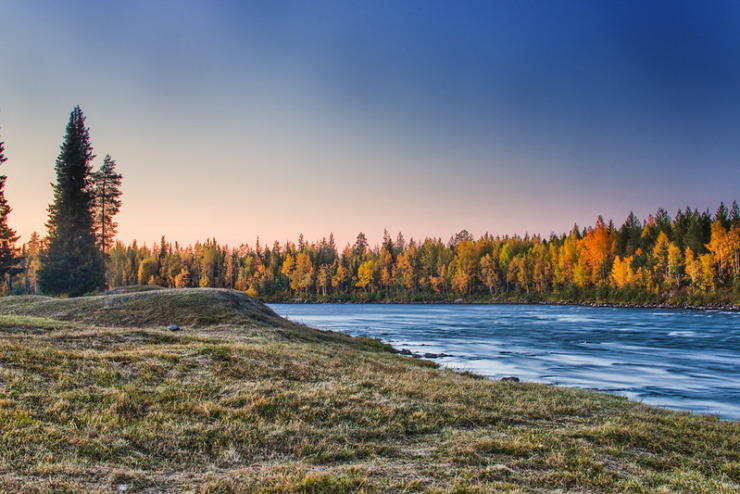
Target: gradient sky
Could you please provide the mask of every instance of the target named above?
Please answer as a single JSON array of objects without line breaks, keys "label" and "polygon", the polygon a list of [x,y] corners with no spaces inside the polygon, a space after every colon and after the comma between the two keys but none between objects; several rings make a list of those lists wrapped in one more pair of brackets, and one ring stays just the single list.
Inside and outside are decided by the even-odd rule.
[{"label": "gradient sky", "polygon": [[408,237],[449,236],[465,228],[474,234],[563,233],[575,223],[591,226],[599,214],[621,224],[632,209],[642,219],[662,206],[672,213],[687,205],[715,211],[720,201],[740,200],[740,1],[543,0],[427,1],[283,1],[129,0],[124,2],[1,0],[0,5],[0,134],[9,160],[0,171],[8,176],[6,195],[13,209],[9,223],[26,239],[34,229],[44,234],[56,159],[70,112],[79,104],[86,115],[98,167],[109,153],[124,176],[123,208],[117,218],[121,241],[157,242],[161,235],[185,244],[211,237],[228,244],[296,240],[300,232],[310,241],[334,233],[340,247],[363,231],[374,244],[385,229]]}]

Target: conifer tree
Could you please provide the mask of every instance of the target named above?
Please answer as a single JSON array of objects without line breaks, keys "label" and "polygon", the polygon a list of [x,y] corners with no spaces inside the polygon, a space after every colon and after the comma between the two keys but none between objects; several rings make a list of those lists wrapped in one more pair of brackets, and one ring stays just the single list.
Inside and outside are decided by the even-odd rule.
[{"label": "conifer tree", "polygon": [[113,216],[119,212],[121,204],[120,196],[122,195],[121,189],[122,175],[116,172],[116,162],[107,154],[102,165],[93,175],[95,203],[95,227],[99,247],[105,259],[106,251],[112,246],[118,224],[113,221]]},{"label": "conifer tree", "polygon": [[85,126],[85,118],[80,108],[75,107],[70,117],[61,151],[56,161],[57,184],[53,185],[54,201],[49,207],[48,232],[47,245],[41,257],[42,266],[38,274],[39,285],[43,292],[51,294],[67,294],[71,296],[79,296],[103,286],[104,281],[104,266],[103,259],[97,245],[94,227],[94,214],[95,200],[90,163],[94,157],[88,130]]},{"label": "conifer tree", "polygon": [[368,248],[368,242],[366,236],[362,231],[357,236],[356,241],[352,249],[354,255],[358,257],[362,256]]},{"label": "conifer tree", "polygon": [[728,210],[724,202],[720,202],[720,205],[717,210],[715,214],[714,221],[720,224],[723,228],[728,229],[730,226],[730,220],[728,216],[729,215]]},{"label": "conifer tree", "polygon": [[[6,175],[0,175],[0,278],[10,275],[9,283],[12,289],[12,277],[24,270],[19,265],[23,257],[19,255],[19,249],[15,248],[15,243],[19,238],[14,230],[9,227],[7,217],[12,210],[7,201],[4,194],[4,188],[6,179]],[[7,159],[4,154],[4,142],[0,141],[0,165],[7,161]]]},{"label": "conifer tree", "polygon": [[740,227],[740,208],[735,200],[732,205],[730,210],[730,214],[729,218],[731,226]]}]

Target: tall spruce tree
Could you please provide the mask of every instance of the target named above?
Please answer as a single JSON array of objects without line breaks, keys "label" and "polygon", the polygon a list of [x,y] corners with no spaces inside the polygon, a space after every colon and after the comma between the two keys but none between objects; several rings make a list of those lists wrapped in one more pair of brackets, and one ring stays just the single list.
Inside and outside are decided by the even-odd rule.
[{"label": "tall spruce tree", "polygon": [[70,117],[61,151],[56,161],[57,184],[53,185],[54,201],[49,207],[48,233],[47,244],[41,257],[42,266],[38,274],[38,281],[42,291],[51,294],[67,294],[71,296],[80,296],[104,285],[104,267],[103,258],[97,246],[93,220],[95,201],[91,171],[91,162],[94,157],[88,130],[85,126],[85,118],[80,108],[75,107]]},{"label": "tall spruce tree", "polygon": [[[9,277],[8,282],[11,289],[13,275],[20,273],[23,269],[20,265],[22,257],[19,253],[19,249],[15,247],[15,243],[19,238],[14,230],[9,227],[8,222],[8,215],[12,210],[7,201],[4,194],[4,188],[7,177],[4,175],[0,175],[0,278],[4,278],[7,274]],[[8,160],[4,154],[4,142],[0,141],[0,166]]]},{"label": "tall spruce tree", "polygon": [[116,172],[116,162],[107,154],[102,165],[93,175],[95,202],[95,227],[98,239],[98,245],[104,257],[107,251],[112,246],[118,224],[113,221],[113,216],[118,213],[121,205],[120,197],[122,194],[121,189],[122,175]]}]

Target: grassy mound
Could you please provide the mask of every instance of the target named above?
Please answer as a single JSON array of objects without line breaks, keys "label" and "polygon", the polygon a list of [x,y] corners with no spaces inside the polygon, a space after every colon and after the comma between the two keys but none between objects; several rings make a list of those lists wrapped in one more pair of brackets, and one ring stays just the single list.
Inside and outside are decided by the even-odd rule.
[{"label": "grassy mound", "polygon": [[[4,298],[0,304],[0,367],[0,492],[122,492],[192,492],[657,492],[740,492],[740,423],[648,407],[610,394],[526,383],[498,382],[436,368],[432,363],[390,353],[376,343],[317,331],[282,321],[243,295],[219,290],[157,291],[64,301],[34,297]],[[175,313],[202,326],[173,333],[161,327]],[[92,327],[88,321],[106,321],[105,327]],[[245,326],[256,328],[243,338]]]},{"label": "grassy mound", "polygon": [[116,291],[98,296],[62,299],[38,296],[3,297],[0,301],[0,314],[30,316],[111,327],[159,327],[174,324],[184,327],[202,327],[222,324],[251,325],[257,324],[275,327],[286,327],[285,321],[267,307],[241,292],[221,289],[139,289]]}]

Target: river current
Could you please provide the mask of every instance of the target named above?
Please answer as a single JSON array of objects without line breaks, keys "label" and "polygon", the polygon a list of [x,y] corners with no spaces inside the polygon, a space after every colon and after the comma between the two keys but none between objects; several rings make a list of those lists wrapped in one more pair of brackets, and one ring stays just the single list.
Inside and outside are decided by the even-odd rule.
[{"label": "river current", "polygon": [[269,304],[280,315],[312,327],[380,338],[398,350],[407,349],[416,353],[449,354],[435,361],[446,367],[470,371],[493,378],[512,376],[528,381],[601,390],[618,394],[653,405],[716,415],[731,420],[740,420],[740,312],[657,309],[601,308],[572,306],[514,305]]}]

